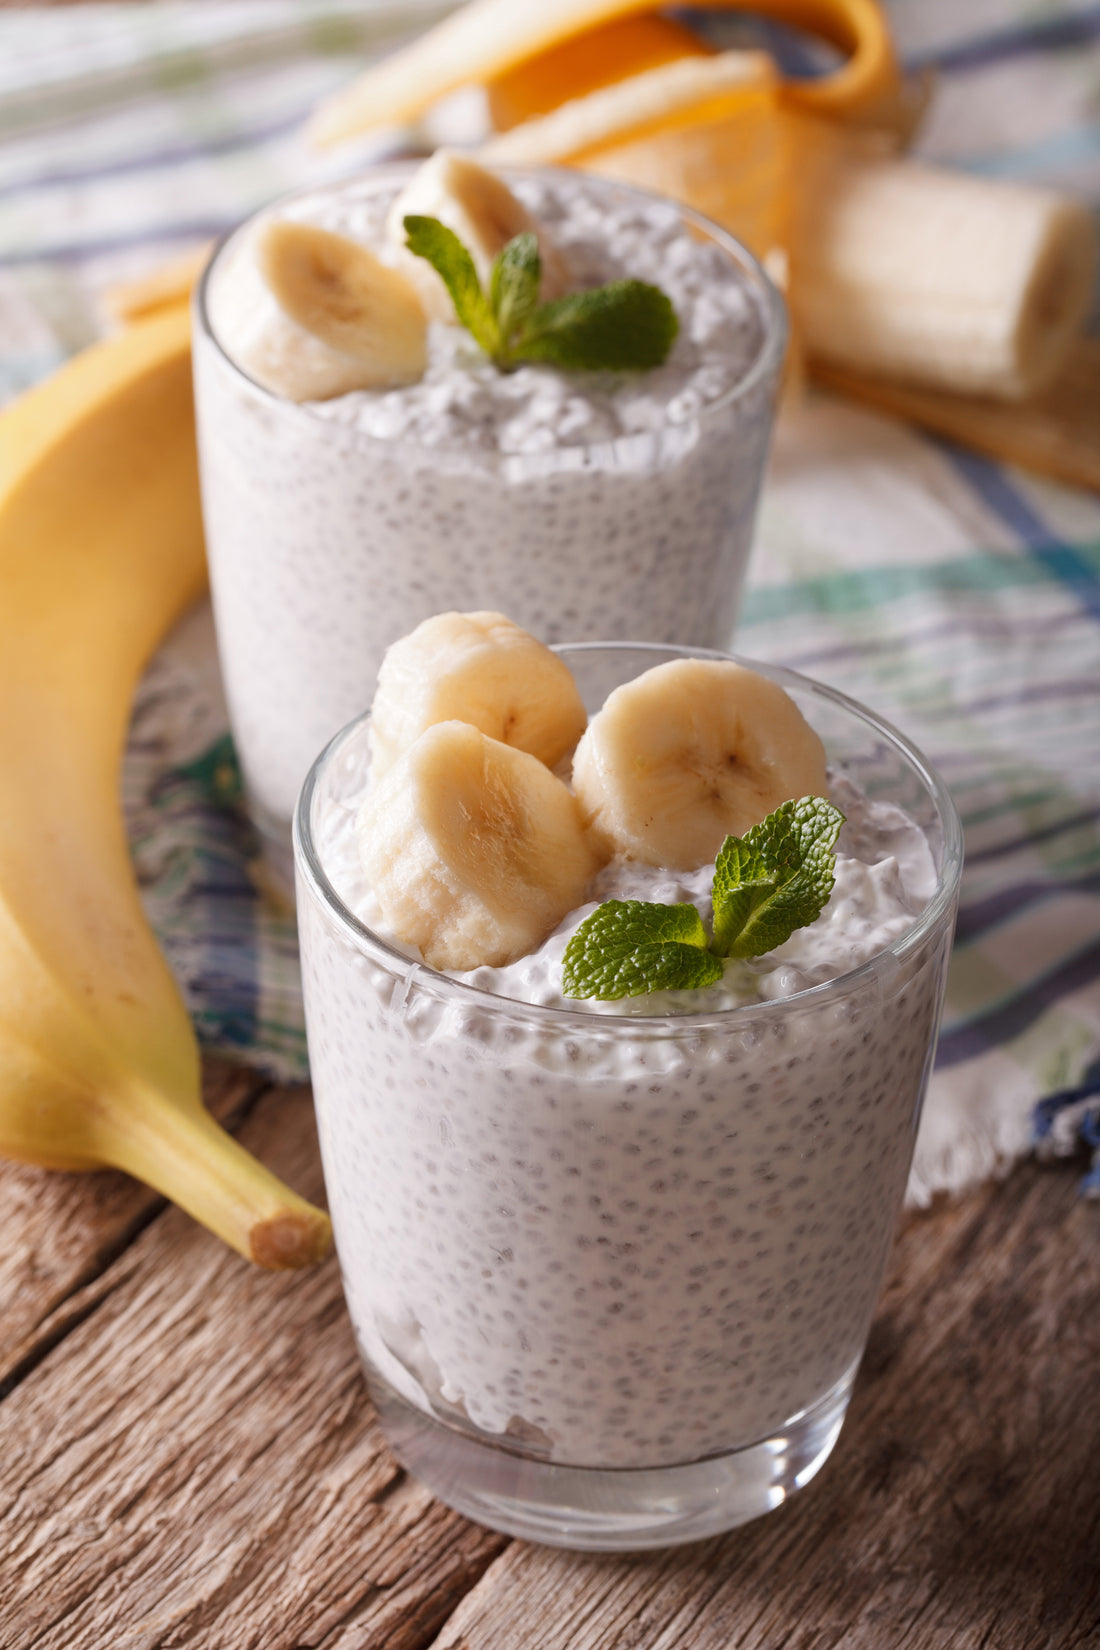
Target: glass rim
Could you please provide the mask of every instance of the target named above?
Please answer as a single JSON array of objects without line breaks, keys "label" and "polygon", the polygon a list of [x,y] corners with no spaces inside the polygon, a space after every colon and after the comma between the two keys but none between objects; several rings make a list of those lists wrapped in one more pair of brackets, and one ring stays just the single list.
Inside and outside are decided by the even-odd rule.
[{"label": "glass rim", "polygon": [[[689,418],[675,421],[665,418],[659,426],[562,448],[563,453],[590,454],[617,450],[674,431],[705,423],[751,393],[781,365],[788,341],[789,323],[786,302],[759,259],[739,240],[715,221],[672,197],[634,185],[560,166],[493,168],[518,179],[549,174],[588,182],[674,207],[688,223],[719,245],[748,277],[761,312],[764,332],[756,355],[741,377],[716,399],[706,403]],[[232,241],[260,218],[312,195],[336,192],[345,187],[370,185],[370,193],[410,176],[421,160],[382,162],[353,177],[299,188],[282,194],[225,232],[217,241],[195,286],[192,307],[195,325],[233,375],[247,384],[254,393],[289,416],[337,428],[357,441],[427,452],[451,453],[465,448],[380,435],[319,416],[309,402],[297,403],[275,393],[256,381],[234,360],[217,335],[209,315],[208,290],[220,258]],[[480,456],[503,462],[529,456],[492,450]]]},{"label": "glass rim", "polygon": [[962,871],[964,845],[961,819],[942,775],[899,729],[850,696],[791,669],[719,650],[669,644],[595,641],[557,644],[552,650],[564,656],[599,651],[652,653],[656,655],[732,661],[763,674],[786,688],[790,684],[863,722],[901,754],[925,786],[937,810],[943,831],[943,856],[935,890],[908,928],[865,962],[830,979],[783,997],[721,1009],[671,1015],[627,1015],[524,1002],[471,985],[408,955],[375,932],[348,908],[327,876],[315,846],[311,818],[312,803],[321,775],[343,746],[369,721],[369,708],[336,733],[313,762],[299,794],[292,825],[294,862],[310,891],[330,913],[349,940],[411,988],[426,989],[434,995],[502,1016],[584,1035],[631,1035],[648,1039],[687,1035],[720,1025],[727,1032],[750,1027],[761,1019],[771,1020],[788,1006],[821,1005],[862,991],[875,975],[892,975],[953,909]]}]

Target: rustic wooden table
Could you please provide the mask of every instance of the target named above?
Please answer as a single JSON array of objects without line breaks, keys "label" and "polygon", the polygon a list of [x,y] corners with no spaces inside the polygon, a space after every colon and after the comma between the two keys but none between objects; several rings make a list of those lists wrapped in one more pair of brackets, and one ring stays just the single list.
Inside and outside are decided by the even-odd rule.
[{"label": "rustic wooden table", "polygon": [[[766,1518],[717,1540],[643,1557],[588,1557],[535,1547],[482,1530],[435,1502],[387,1453],[364,1390],[333,1262],[310,1274],[264,1275],[123,1175],[66,1176],[0,1164],[0,1646],[6,1650],[633,1650],[1084,1650],[1100,1641],[1100,1209],[1077,1198],[1075,1168],[1022,1166],[1007,1181],[903,1222],[847,1424],[831,1461],[807,1490]],[[310,1098],[222,1066],[209,1071],[210,1101],[258,1154],[309,1196],[322,1193]]]}]

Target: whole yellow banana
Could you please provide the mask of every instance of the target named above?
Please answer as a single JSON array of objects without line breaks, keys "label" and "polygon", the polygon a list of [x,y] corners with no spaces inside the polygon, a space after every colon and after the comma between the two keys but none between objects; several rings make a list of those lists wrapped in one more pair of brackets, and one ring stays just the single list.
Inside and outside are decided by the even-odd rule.
[{"label": "whole yellow banana", "polygon": [[0,1155],[71,1170],[112,1164],[164,1192],[246,1256],[265,1266],[292,1267],[320,1260],[332,1241],[328,1218],[282,1185],[216,1124],[200,1103],[200,1059],[188,1014],[142,909],[120,811],[119,772],[134,688],[147,658],[174,620],[203,590],[206,578],[195,453],[188,316],[181,308],[141,323],[84,353],[0,416]]}]

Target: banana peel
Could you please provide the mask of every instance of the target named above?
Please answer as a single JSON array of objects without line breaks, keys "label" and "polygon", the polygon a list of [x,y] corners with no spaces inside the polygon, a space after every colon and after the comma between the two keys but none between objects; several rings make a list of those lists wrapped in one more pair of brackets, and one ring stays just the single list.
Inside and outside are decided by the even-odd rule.
[{"label": "banana peel", "polygon": [[134,688],[146,661],[174,620],[203,592],[206,580],[192,408],[189,316],[179,306],[85,352],[0,414],[0,732],[4,803],[0,826],[0,1154],[53,1169],[123,1168],[167,1195],[249,1259],[272,1268],[297,1267],[322,1259],[332,1240],[328,1217],[291,1192],[219,1127],[202,1105],[200,1053],[182,998],[145,916],[132,866],[119,801],[119,774]]},{"label": "banana peel", "polygon": [[710,54],[715,49],[685,24],[661,14],[641,13],[609,22],[571,37],[495,76],[487,86],[488,110],[494,131],[501,132],[546,114],[566,102],[682,58]]},{"label": "banana peel", "polygon": [[[796,130],[783,106],[780,77],[766,53],[735,51],[687,57],[652,68],[594,91],[488,140],[478,153],[487,164],[526,166],[567,165],[679,199],[730,230],[760,257],[787,241]],[[732,158],[736,164],[718,164],[718,157]]]},{"label": "banana peel", "polygon": [[[542,0],[538,6],[517,6],[514,0],[473,0],[433,29],[369,69],[318,108],[306,131],[310,140],[321,147],[335,145],[369,129],[415,119],[441,97],[466,84],[491,82],[530,60],[596,28],[658,10],[659,0]],[[877,0],[754,0],[753,11],[822,36],[848,54],[837,71],[815,79],[784,82],[784,96],[790,106],[837,118],[849,118],[894,97],[901,82],[887,23]],[[737,10],[726,0],[701,0],[706,9]]]},{"label": "banana peel", "polygon": [[[635,13],[572,36],[494,76],[486,86],[489,117],[496,133],[548,114],[562,104],[684,58],[712,56],[718,49],[688,26],[659,14]],[[846,129],[869,129],[901,149],[907,146],[929,105],[935,78],[930,69],[901,76],[885,55],[872,92],[860,97],[841,96],[824,109],[806,105],[807,89],[779,80],[782,108],[790,115],[809,111],[820,121],[827,119]],[[820,31],[841,45],[840,6],[832,7],[837,17]],[[859,30],[853,25],[849,46],[856,38]]]}]

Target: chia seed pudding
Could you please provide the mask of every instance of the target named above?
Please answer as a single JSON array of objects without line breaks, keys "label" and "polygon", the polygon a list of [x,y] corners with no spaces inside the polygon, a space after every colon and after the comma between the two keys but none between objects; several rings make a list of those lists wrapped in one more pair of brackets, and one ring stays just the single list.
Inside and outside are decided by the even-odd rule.
[{"label": "chia seed pudding", "polygon": [[[736,963],[714,988],[606,1003],[565,1001],[559,990],[564,943],[592,906],[573,912],[537,953],[506,968],[443,976],[372,927],[371,895],[355,859],[353,818],[366,781],[366,724],[348,730],[320,762],[304,792],[298,822],[299,913],[310,1051],[325,1168],[349,1311],[374,1382],[448,1428],[532,1461],[589,1469],[663,1469],[749,1452],[829,1404],[835,1423],[810,1475],[835,1438],[867,1334],[905,1182],[940,1012],[961,855],[957,818],[911,748],[857,706],[790,674],[755,666],[782,682],[827,743],[833,798],[846,814],[833,897],[820,918],[766,958]],[[590,889],[593,896],[693,901],[709,916],[710,870],[687,876],[613,863]],[[622,649],[623,680],[665,657],[662,649]],[[565,649],[586,697],[585,651]]]},{"label": "chia seed pudding", "polygon": [[[300,783],[320,746],[367,703],[382,654],[389,643],[438,610],[501,609],[545,641],[612,636],[706,645],[727,643],[733,627],[766,452],[784,333],[780,303],[752,259],[722,232],[682,207],[577,173],[546,173],[507,180],[565,256],[577,288],[628,275],[660,284],[678,311],[680,334],[663,367],[638,375],[568,374],[539,364],[504,374],[485,361],[462,328],[431,322],[428,372],[416,385],[298,405],[260,388],[233,364],[232,320],[219,314],[220,275],[241,252],[247,225],[218,252],[197,300],[195,372],[204,511],[219,645],[232,724],[251,804],[275,835],[287,830]],[[359,239],[385,258],[384,216],[410,169],[391,168],[350,184],[309,193],[271,210]]]}]

